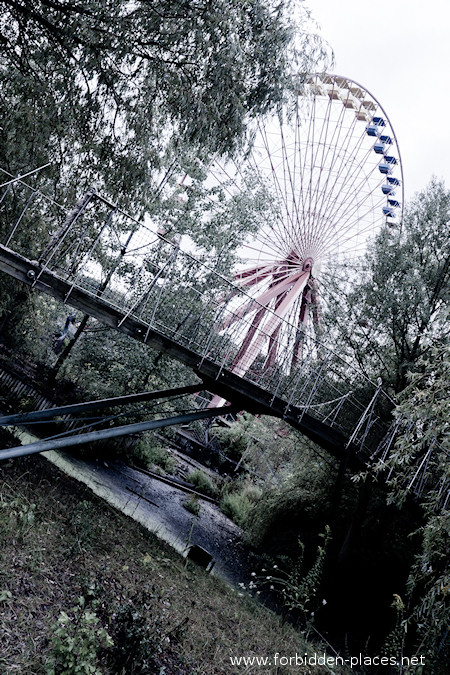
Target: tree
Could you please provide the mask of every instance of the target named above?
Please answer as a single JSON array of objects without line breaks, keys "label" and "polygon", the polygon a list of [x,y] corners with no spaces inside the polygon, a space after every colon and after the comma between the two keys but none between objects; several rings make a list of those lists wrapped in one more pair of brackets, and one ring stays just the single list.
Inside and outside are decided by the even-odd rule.
[{"label": "tree", "polygon": [[339,274],[342,278],[334,295],[328,299],[328,323],[339,346],[339,351],[356,360],[363,372],[372,379],[381,376],[385,387],[397,394],[406,386],[406,373],[420,357],[428,352],[447,329],[442,311],[450,302],[450,254],[448,248],[450,233],[450,193],[441,182],[433,179],[424,191],[418,194],[406,208],[401,231],[394,231],[384,228],[372,244],[362,264],[357,267],[350,264]]},{"label": "tree", "polygon": [[82,3],[56,0],[4,0],[0,4],[0,75],[3,87],[1,106],[4,142],[0,165],[13,173],[25,167],[35,168],[49,160],[55,163],[50,173],[55,185],[73,181],[74,174],[86,186],[97,180],[110,198],[147,207],[152,200],[157,170],[194,148],[197,157],[233,150],[243,139],[248,121],[280,101],[291,84],[292,71],[306,71],[317,68],[314,62],[322,53],[320,39],[296,30],[290,0],[223,0],[213,3],[208,0],[159,0],[153,3],[88,0]]},{"label": "tree", "polygon": [[410,572],[408,587],[411,604],[409,619],[416,629],[418,636],[417,652],[425,654],[430,667],[434,664],[435,670],[429,672],[443,673],[450,657],[450,641],[448,635],[450,616],[448,597],[450,586],[450,576],[448,563],[450,547],[450,433],[450,344],[445,340],[429,349],[427,355],[419,358],[414,371],[409,373],[409,384],[403,392],[395,413],[401,422],[401,433],[388,463],[393,472],[391,483],[391,501],[402,505],[410,492],[420,486],[423,501],[424,523],[420,530],[421,542]]},{"label": "tree", "polygon": [[[307,16],[303,11],[299,26],[295,25],[292,0],[222,0],[213,4],[207,0],[158,0],[154,3],[87,0],[83,3],[54,0],[3,0],[0,4],[0,114],[2,121],[0,152],[0,169],[11,177],[51,163],[39,175],[39,186],[49,197],[70,207],[91,187],[142,219],[145,214],[180,233],[187,232],[204,246],[207,233],[210,247],[225,252],[223,218],[202,219],[201,214],[210,202],[208,191],[192,188],[182,210],[176,196],[179,184],[184,175],[203,180],[211,154],[233,152],[244,142],[248,122],[282,100],[293,87],[293,73],[314,70],[324,53],[320,39],[301,30]],[[40,202],[30,214],[30,234],[37,247],[54,225],[49,223],[48,210]],[[19,182],[13,185],[2,207],[1,237],[10,227],[9,213],[20,212],[26,198]],[[5,329],[13,308],[18,316],[29,310],[17,302],[17,283],[7,280],[8,291],[0,299]]]}]

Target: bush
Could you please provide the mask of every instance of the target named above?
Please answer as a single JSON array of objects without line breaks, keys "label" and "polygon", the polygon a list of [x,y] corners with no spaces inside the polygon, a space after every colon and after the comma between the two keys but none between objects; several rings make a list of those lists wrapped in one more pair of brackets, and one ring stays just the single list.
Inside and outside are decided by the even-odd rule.
[{"label": "bush", "polygon": [[231,459],[235,461],[239,461],[244,453],[247,449],[250,442],[250,437],[248,431],[251,425],[253,417],[249,413],[244,413],[239,419],[230,426],[224,427],[218,427],[214,429],[214,437],[218,439],[225,454]]},{"label": "bush", "polygon": [[195,486],[198,491],[202,493],[211,497],[216,497],[218,493],[217,487],[212,480],[207,474],[200,470],[196,469],[190,473],[187,480]]},{"label": "bush", "polygon": [[226,494],[221,498],[220,507],[224,514],[233,520],[237,524],[242,527],[244,526],[253,507],[253,503],[245,493],[234,493]]},{"label": "bush", "polygon": [[52,625],[53,635],[52,641],[53,649],[53,656],[51,662],[47,668],[47,675],[55,675],[59,673],[70,675],[77,673],[100,675],[102,671],[98,669],[98,651],[100,647],[110,647],[114,644],[106,630],[101,625],[99,619],[95,612],[85,608],[84,598],[80,596],[78,605],[72,608],[71,613],[61,612],[56,624]]},{"label": "bush", "polygon": [[168,450],[164,447],[160,445],[154,445],[150,442],[142,439],[135,447],[133,450],[132,458],[137,465],[143,468],[147,468],[152,465],[155,465],[161,468],[168,473],[172,473],[175,468],[176,462]]},{"label": "bush", "polygon": [[195,516],[199,517],[201,507],[198,498],[195,496],[193,496],[188,498],[183,502],[183,506],[184,508]]},{"label": "bush", "polygon": [[273,488],[267,489],[255,505],[246,523],[247,535],[252,545],[258,547],[264,546],[270,541],[285,539],[294,541],[310,527],[314,530],[324,525],[323,520],[328,512],[329,506],[329,490],[325,480],[320,476],[315,480],[306,474],[290,475]]},{"label": "bush", "polygon": [[149,622],[150,606],[150,596],[145,593],[137,595],[119,607],[110,626],[113,630],[114,647],[109,653],[110,661],[115,673],[144,673],[157,672],[155,660],[162,651],[161,640],[161,619],[153,619]]}]

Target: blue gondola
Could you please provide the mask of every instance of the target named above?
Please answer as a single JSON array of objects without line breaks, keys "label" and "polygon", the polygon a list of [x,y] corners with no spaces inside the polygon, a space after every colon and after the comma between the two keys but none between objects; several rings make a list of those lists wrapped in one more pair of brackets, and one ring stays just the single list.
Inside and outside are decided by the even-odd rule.
[{"label": "blue gondola", "polygon": [[381,117],[373,117],[373,124],[383,127],[385,126],[385,122],[383,118]]},{"label": "blue gondola", "polygon": [[395,213],[393,208],[388,206],[384,206],[382,210],[384,215],[391,218],[395,218]]},{"label": "blue gondola", "polygon": [[395,193],[395,191],[394,186],[387,183],[387,184],[382,185],[382,190],[383,194],[388,195],[394,195]]},{"label": "blue gondola", "polygon": [[379,140],[387,145],[388,145],[392,144],[392,140],[390,136],[385,135],[381,135]]},{"label": "blue gondola", "polygon": [[394,186],[398,186],[400,185],[400,181],[397,178],[393,177],[388,177],[387,179],[388,183]]},{"label": "blue gondola", "polygon": [[373,150],[378,154],[384,154],[386,148],[385,144],[381,143],[375,143]]},{"label": "blue gondola", "polygon": [[387,163],[395,165],[398,163],[397,158],[396,158],[392,156],[385,156],[385,158],[384,158]]},{"label": "blue gondola", "polygon": [[368,125],[370,126],[366,127],[366,133],[370,136],[374,137],[378,137],[379,133],[379,130],[377,126],[375,125]]},{"label": "blue gondola", "polygon": [[390,199],[388,199],[388,204],[392,207],[400,208],[400,203],[396,200]]},{"label": "blue gondola", "polygon": [[383,162],[379,164],[379,170],[382,174],[387,175],[391,173],[392,171],[393,170],[391,165]]}]

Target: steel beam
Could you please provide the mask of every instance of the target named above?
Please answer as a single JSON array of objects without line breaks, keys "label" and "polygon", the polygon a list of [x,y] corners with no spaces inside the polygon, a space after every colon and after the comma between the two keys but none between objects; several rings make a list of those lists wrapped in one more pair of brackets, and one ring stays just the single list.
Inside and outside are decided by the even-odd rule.
[{"label": "steel beam", "polygon": [[[120,437],[132,434],[136,434],[155,429],[171,426],[190,423],[197,420],[220,416],[223,409],[219,408],[213,409],[206,409],[196,412],[163,419],[131,424],[87,433],[49,440],[43,440],[21,446],[0,450],[0,460],[14,458],[38,453],[51,450],[57,450],[82,445],[96,441]],[[234,407],[224,406],[222,414],[233,414],[239,412],[238,408]]]},{"label": "steel beam", "polygon": [[100,410],[121,405],[126,405],[146,401],[169,397],[195,393],[203,389],[203,383],[164,390],[153,391],[99,400],[90,401],[58,407],[18,414],[5,415],[0,417],[0,426],[4,426],[24,424],[31,424],[35,422],[52,419],[57,416],[62,416],[86,412],[93,410]]}]

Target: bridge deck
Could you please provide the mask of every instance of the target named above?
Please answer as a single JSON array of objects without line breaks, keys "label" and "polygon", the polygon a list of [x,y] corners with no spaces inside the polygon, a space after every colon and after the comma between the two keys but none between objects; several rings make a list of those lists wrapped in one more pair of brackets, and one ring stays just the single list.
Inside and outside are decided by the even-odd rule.
[{"label": "bridge deck", "polygon": [[247,380],[150,327],[144,322],[130,315],[126,316],[119,310],[100,297],[91,294],[62,279],[52,272],[41,269],[37,263],[29,260],[4,246],[0,245],[0,270],[8,274],[29,286],[67,303],[86,314],[90,315],[110,327],[152,348],[163,352],[188,366],[202,381],[205,389],[228,400],[232,405],[256,414],[265,414],[283,419],[336,458],[348,457],[352,464],[359,466],[364,465],[364,458],[357,453],[357,446],[347,448],[347,438],[338,430],[316,418],[304,410],[291,404],[254,383]]}]

